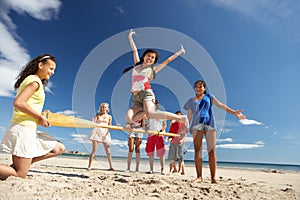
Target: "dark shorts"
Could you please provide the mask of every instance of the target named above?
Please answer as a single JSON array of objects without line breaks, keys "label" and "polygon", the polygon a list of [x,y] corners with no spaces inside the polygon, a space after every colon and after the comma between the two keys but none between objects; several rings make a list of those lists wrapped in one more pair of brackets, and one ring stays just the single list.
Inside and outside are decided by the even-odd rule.
[{"label": "dark shorts", "polygon": [[152,90],[148,89],[150,90],[145,90],[141,91],[138,93],[134,95],[133,94],[132,104],[137,105],[143,108],[143,102],[146,101],[150,100],[154,102],[155,100],[155,96]]},{"label": "dark shorts", "polygon": [[184,149],[182,144],[174,143],[173,144],[171,143],[169,147],[168,161],[169,160],[175,160],[173,161],[182,160],[183,158],[183,149]]}]

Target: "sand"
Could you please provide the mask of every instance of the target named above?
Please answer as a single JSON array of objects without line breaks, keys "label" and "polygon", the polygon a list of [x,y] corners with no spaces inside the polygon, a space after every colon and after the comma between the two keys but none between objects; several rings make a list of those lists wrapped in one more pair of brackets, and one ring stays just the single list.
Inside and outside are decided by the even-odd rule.
[{"label": "sand", "polygon": [[[30,171],[25,179],[10,177],[4,181],[0,181],[0,199],[26,199],[30,200],[37,199],[115,199],[170,199],[174,200],[179,199],[259,199],[300,199],[300,173],[296,172],[276,172],[255,170],[220,168],[217,169],[219,184],[210,184],[209,168],[203,168],[204,179],[202,183],[194,183],[190,182],[195,178],[195,170],[193,166],[186,167],[186,175],[172,174],[160,175],[159,162],[155,160],[155,174],[145,174],[149,168],[148,162],[141,162],[140,173],[130,172],[125,172],[126,167],[126,163],[122,161],[113,160],[113,164],[117,171],[107,171],[107,160],[95,160],[91,172],[86,169],[88,163],[88,159],[78,159],[62,157],[56,157],[33,164]],[[0,163],[5,164],[11,164],[10,154],[0,154]],[[135,169],[134,161],[131,168]]]}]

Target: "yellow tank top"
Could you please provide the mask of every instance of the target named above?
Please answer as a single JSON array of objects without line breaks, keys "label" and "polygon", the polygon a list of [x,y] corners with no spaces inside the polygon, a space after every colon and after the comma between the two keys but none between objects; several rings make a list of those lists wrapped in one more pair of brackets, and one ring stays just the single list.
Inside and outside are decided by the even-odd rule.
[{"label": "yellow tank top", "polygon": [[[34,75],[30,75],[24,79],[17,91],[17,95],[19,95],[19,93],[23,91],[26,86],[33,82],[38,82],[39,86],[38,90],[28,99],[27,104],[38,113],[41,113],[43,108],[45,97],[44,89],[43,85],[41,81],[38,77]],[[14,107],[12,119],[11,120],[11,124],[18,124],[26,126],[35,127],[37,127],[38,123],[37,119],[32,117],[27,114],[22,112],[15,108]]]}]

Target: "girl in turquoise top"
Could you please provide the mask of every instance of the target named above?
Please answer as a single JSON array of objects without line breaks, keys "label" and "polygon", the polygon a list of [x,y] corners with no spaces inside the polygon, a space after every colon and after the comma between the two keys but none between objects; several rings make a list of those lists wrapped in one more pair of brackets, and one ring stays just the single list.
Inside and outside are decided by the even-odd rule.
[{"label": "girl in turquoise top", "polygon": [[216,131],[213,113],[212,110],[212,106],[215,105],[221,109],[229,113],[235,115],[239,119],[247,119],[242,113],[243,110],[234,110],[222,103],[213,95],[206,92],[206,84],[203,80],[199,80],[195,82],[194,87],[196,95],[195,97],[189,99],[183,107],[188,111],[188,117],[190,124],[190,132],[192,133],[195,153],[194,158],[197,176],[197,177],[193,182],[202,182],[202,142],[203,134],[206,138],[207,149],[209,160],[209,164],[211,175],[211,183],[218,183],[216,179],[216,147],[215,149],[216,141]]},{"label": "girl in turquoise top", "polygon": [[4,180],[10,176],[15,176],[25,178],[29,170],[32,163],[59,155],[65,150],[65,146],[46,133],[37,133],[37,125],[47,127],[51,124],[49,122],[45,117],[41,115],[45,97],[44,88],[52,75],[53,75],[56,68],[56,61],[54,57],[48,54],[45,54],[37,57],[30,61],[23,69],[20,73],[14,86],[17,91],[16,97],[14,101],[14,107],[13,116],[9,127],[3,138],[0,148],[4,151],[12,154],[12,158],[13,164],[10,166],[0,164],[0,179]]}]

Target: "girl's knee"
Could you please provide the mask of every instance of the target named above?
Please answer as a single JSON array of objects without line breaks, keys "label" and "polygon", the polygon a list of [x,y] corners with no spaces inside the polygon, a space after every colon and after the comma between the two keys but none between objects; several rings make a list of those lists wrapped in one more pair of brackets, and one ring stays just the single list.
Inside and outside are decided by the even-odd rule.
[{"label": "girl's knee", "polygon": [[138,153],[140,153],[140,149],[136,149],[135,151],[136,155]]},{"label": "girl's knee", "polygon": [[62,154],[65,150],[65,146],[61,143],[57,143],[57,144],[52,151],[54,153],[58,155]]}]

